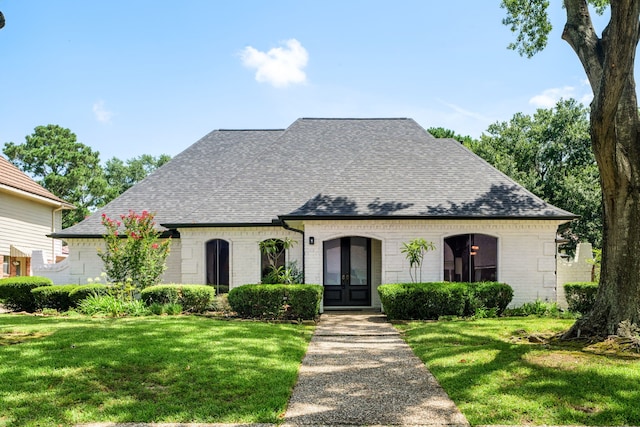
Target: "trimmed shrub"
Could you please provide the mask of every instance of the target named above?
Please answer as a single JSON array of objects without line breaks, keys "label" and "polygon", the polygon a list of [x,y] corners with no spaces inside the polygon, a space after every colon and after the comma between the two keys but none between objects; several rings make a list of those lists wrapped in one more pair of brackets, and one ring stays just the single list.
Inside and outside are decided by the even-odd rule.
[{"label": "trimmed shrub", "polygon": [[33,312],[36,308],[36,302],[31,290],[39,287],[48,286],[53,286],[53,282],[49,279],[45,277],[35,276],[20,276],[0,279],[0,298],[8,309],[19,311]]},{"label": "trimmed shrub", "polygon": [[56,285],[52,286],[44,286],[32,289],[31,292],[34,297],[37,309],[54,309],[60,312],[66,311],[74,305],[70,295],[70,293],[76,289],[79,285]]},{"label": "trimmed shrub", "polygon": [[468,303],[465,309],[465,315],[474,315],[478,308],[489,310],[495,309],[497,315],[501,315],[512,300],[513,296],[513,289],[508,284],[496,282],[477,282],[466,284],[469,292],[468,297]]},{"label": "trimmed shrub", "polygon": [[577,313],[584,314],[590,312],[594,305],[599,283],[595,282],[573,282],[564,284],[565,295],[569,310]]},{"label": "trimmed shrub", "polygon": [[215,288],[209,285],[165,284],[167,285],[158,285],[147,287],[141,291],[141,298],[147,305],[158,304],[164,305],[167,304],[180,304],[185,312],[202,312],[213,303],[215,295]]},{"label": "trimmed shrub", "polygon": [[76,307],[81,301],[88,297],[92,295],[103,296],[109,294],[109,286],[102,284],[95,283],[97,284],[79,285],[73,290],[69,294],[72,303],[71,307]]},{"label": "trimmed shrub", "polygon": [[323,287],[319,285],[312,285],[298,284],[294,285],[282,284],[251,284],[234,288],[229,292],[228,301],[231,307],[239,316],[248,318],[283,319],[314,319],[319,313],[323,291]]},{"label": "trimmed shrub", "polygon": [[451,282],[432,282],[428,283],[414,283],[386,284],[378,287],[378,292],[386,314],[389,319],[437,319],[441,316],[462,316],[467,305],[468,289],[467,284]]}]

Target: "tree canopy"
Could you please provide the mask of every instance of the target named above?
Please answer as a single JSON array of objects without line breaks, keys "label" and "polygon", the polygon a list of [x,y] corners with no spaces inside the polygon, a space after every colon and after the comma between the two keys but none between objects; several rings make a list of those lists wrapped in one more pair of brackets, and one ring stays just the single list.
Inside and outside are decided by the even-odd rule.
[{"label": "tree canopy", "polygon": [[41,185],[55,195],[76,206],[76,210],[63,212],[63,227],[68,227],[84,219],[90,212],[107,203],[170,159],[168,155],[161,155],[157,158],[149,155],[144,155],[124,162],[114,157],[108,161],[104,169],[100,162],[99,152],[82,143],[77,141],[77,136],[67,128],[52,124],[44,126],[37,126],[32,134],[26,136],[24,144],[4,143],[4,153],[13,164],[32,177]]},{"label": "tree canopy", "polygon": [[562,235],[570,241],[568,247],[572,250],[579,241],[587,241],[600,248],[602,243],[602,222],[601,195],[598,169],[590,143],[588,109],[573,99],[559,101],[553,109],[538,109],[533,116],[517,113],[507,122],[502,122],[491,124],[479,140],[468,139],[465,145],[494,166],[546,201],[581,216],[562,230]]}]

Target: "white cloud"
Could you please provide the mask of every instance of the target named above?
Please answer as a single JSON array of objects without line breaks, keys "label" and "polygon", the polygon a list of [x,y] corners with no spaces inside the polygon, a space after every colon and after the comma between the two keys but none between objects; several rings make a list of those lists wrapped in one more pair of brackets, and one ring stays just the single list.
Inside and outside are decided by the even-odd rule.
[{"label": "white cloud", "polygon": [[95,116],[96,120],[102,123],[110,123],[113,113],[105,108],[105,104],[103,100],[99,100],[93,104],[93,112]]},{"label": "white cloud", "polygon": [[536,95],[529,100],[529,104],[539,108],[554,108],[559,100],[562,99],[574,98],[575,99],[587,107],[591,103],[593,96],[588,80],[582,80],[580,89],[572,86],[566,86],[559,88],[552,88],[544,90],[541,94]]},{"label": "white cloud", "polygon": [[533,97],[529,100],[529,104],[541,108],[553,108],[561,98],[567,99],[568,98],[575,98],[576,91],[574,87],[570,86],[565,86],[561,88],[553,88],[544,90],[542,93]]},{"label": "white cloud", "polygon": [[308,60],[308,54],[305,48],[295,39],[291,39],[284,42],[285,47],[281,47],[273,48],[267,52],[262,52],[250,46],[246,47],[240,54],[243,65],[249,68],[256,68],[256,73],[255,77],[258,82],[265,82],[275,87],[285,87],[291,84],[298,84],[306,82],[306,75],[302,68],[306,67]]}]

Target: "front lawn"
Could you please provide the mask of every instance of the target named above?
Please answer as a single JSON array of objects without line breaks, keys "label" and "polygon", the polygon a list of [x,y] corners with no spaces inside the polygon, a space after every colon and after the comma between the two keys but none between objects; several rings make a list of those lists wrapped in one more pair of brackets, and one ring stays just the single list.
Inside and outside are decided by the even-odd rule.
[{"label": "front lawn", "polygon": [[235,321],[222,321],[193,316],[128,318],[66,318],[0,314],[0,426],[28,426],[61,425],[102,421],[121,422],[174,422],[277,423],[283,414],[313,330],[312,326]]},{"label": "front lawn", "polygon": [[397,325],[414,351],[426,364],[472,425],[524,424],[539,425],[640,425],[640,354],[615,352],[615,345],[608,349],[582,342],[568,343],[550,339],[554,334],[569,328],[573,320],[541,318],[502,318],[470,321],[413,322]]}]

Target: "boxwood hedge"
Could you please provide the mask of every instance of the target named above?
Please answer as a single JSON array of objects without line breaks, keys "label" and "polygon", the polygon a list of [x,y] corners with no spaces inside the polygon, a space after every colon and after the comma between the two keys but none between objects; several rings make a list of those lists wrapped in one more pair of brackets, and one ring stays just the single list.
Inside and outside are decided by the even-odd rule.
[{"label": "boxwood hedge", "polygon": [[160,304],[180,304],[185,312],[201,312],[205,311],[207,307],[211,305],[215,296],[215,287],[208,285],[178,284],[165,284],[151,286],[146,288],[141,291],[141,297],[146,304],[150,305],[155,303]]},{"label": "boxwood hedge", "polygon": [[7,308],[12,310],[32,312],[36,310],[36,303],[34,295],[31,292],[32,289],[45,286],[52,286],[53,282],[49,279],[45,277],[35,276],[20,276],[0,279],[0,299]]},{"label": "boxwood hedge", "polygon": [[32,289],[31,292],[34,297],[37,309],[42,309],[46,308],[53,309],[60,311],[65,311],[74,306],[72,299],[70,297],[70,293],[76,289],[79,285],[55,285],[53,286],[44,286]]},{"label": "boxwood hedge", "polygon": [[101,296],[107,295],[109,292],[109,288],[107,285],[94,283],[95,284],[79,285],[73,290],[69,294],[72,303],[72,307],[76,307],[79,303],[79,302],[92,295]]},{"label": "boxwood hedge", "polygon": [[231,307],[239,316],[247,318],[282,319],[314,319],[318,316],[323,292],[323,287],[319,285],[295,284],[248,284],[231,289],[228,296],[228,301]]},{"label": "boxwood hedge", "polygon": [[482,307],[488,309],[495,308],[499,314],[504,310],[511,301],[513,294],[512,288],[508,284],[493,282],[469,283],[445,282],[429,282],[427,283],[412,283],[386,284],[378,287],[378,291],[385,313],[389,319],[437,319],[441,316],[453,315],[454,316],[473,315],[476,309]]},{"label": "boxwood hedge", "polygon": [[565,292],[565,297],[568,304],[568,310],[582,314],[590,312],[594,305],[599,283],[595,282],[571,282],[563,285]]}]

